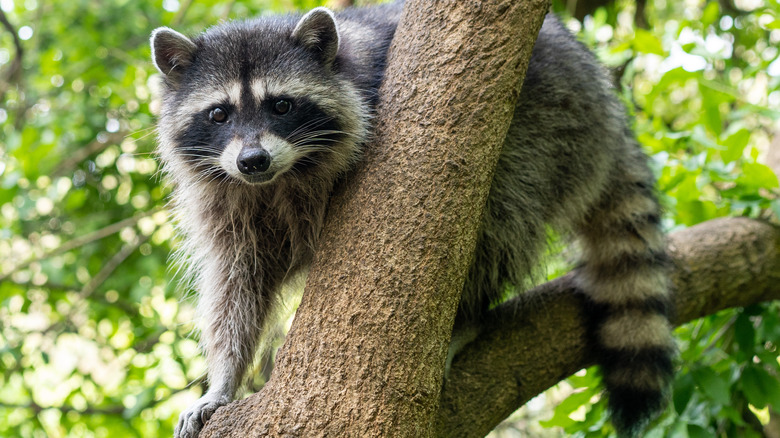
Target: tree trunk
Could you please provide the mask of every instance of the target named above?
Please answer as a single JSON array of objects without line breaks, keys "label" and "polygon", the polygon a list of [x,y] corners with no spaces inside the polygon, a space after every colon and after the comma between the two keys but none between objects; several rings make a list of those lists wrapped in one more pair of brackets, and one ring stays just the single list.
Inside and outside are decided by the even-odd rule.
[{"label": "tree trunk", "polygon": [[201,437],[247,436],[350,437],[434,436],[448,342],[459,297],[476,242],[477,230],[499,152],[515,107],[533,44],[548,7],[548,1],[482,0],[408,1],[390,51],[387,74],[380,93],[375,141],[369,146],[361,166],[331,201],[329,214],[301,303],[270,380],[259,393],[219,410],[203,430]]}]

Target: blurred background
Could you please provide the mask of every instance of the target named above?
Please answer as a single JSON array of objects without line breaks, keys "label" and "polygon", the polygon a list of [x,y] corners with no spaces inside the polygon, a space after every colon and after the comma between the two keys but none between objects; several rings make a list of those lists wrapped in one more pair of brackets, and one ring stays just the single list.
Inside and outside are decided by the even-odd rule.
[{"label": "blurred background", "polygon": [[[165,204],[170,188],[161,176],[154,154],[157,74],[149,59],[148,35],[160,25],[192,35],[220,21],[306,9],[324,4],[336,8],[352,3],[309,0],[247,1],[174,0],[0,0],[0,325],[0,437],[170,437],[179,412],[202,394],[204,366],[193,330],[193,302],[177,284],[176,269],[168,257],[177,244]],[[636,135],[652,157],[666,209],[665,226],[671,231],[721,216],[747,216],[775,221],[780,211],[778,180],[773,169],[780,169],[780,5],[777,0],[650,1],[554,1],[554,9],[611,70],[618,91],[634,117]],[[777,346],[780,341],[780,305],[770,303],[718,313],[677,329],[682,355],[672,404],[647,437],[780,437],[780,367]],[[584,370],[533,401],[492,432],[494,437],[608,436],[612,433],[599,396],[599,378],[593,370]],[[267,362],[254,380],[252,391],[260,387],[268,374]],[[568,268],[564,263],[551,263],[551,276]]]}]

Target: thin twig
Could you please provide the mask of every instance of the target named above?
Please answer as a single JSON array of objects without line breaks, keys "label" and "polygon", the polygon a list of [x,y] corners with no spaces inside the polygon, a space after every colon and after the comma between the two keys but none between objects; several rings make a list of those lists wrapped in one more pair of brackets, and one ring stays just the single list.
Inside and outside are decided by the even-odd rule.
[{"label": "thin twig", "polygon": [[101,269],[84,287],[79,294],[79,299],[83,300],[90,296],[101,284],[105,282],[118,266],[122,263],[145,242],[149,239],[149,236],[144,235],[141,237],[136,237],[135,242],[122,247]]},{"label": "thin twig", "polygon": [[59,163],[53,172],[53,177],[61,176],[68,173],[82,162],[92,155],[101,151],[111,145],[120,143],[128,136],[127,132],[110,133],[104,141],[95,139],[83,147],[70,154],[69,158],[64,160]]},{"label": "thin twig", "polygon": [[354,0],[331,0],[333,1],[329,2],[332,7],[336,9],[343,9],[354,6]]},{"label": "thin twig", "polygon": [[171,22],[171,26],[175,27],[180,25],[182,21],[192,2],[192,0],[184,0],[180,5],[179,9],[174,17]]},{"label": "thin twig", "polygon": [[231,0],[225,4],[225,6],[221,15],[221,21],[227,21],[229,18],[232,8],[235,3],[235,0]]},{"label": "thin twig", "polygon": [[104,282],[105,282],[118,266],[123,262],[145,242],[148,240],[149,236],[144,236],[141,238],[136,238],[134,243],[123,246],[101,269],[82,289],[79,294],[77,300],[65,315],[58,321],[49,325],[49,326],[41,331],[41,333],[48,333],[54,331],[58,331],[69,323],[75,314],[80,310],[78,306],[86,306],[83,301],[87,298]]},{"label": "thin twig", "polygon": [[71,250],[104,238],[120,231],[124,228],[136,225],[140,219],[151,215],[161,210],[163,207],[156,207],[142,213],[125,219],[80,237],[75,238],[54,249],[39,257],[33,257],[22,263],[11,268],[7,273],[0,275],[0,281],[4,280],[15,273],[30,266],[33,263]]},{"label": "thin twig", "polygon": [[0,82],[0,102],[5,102],[5,94],[15,80],[21,71],[24,50],[16,30],[7,17],[4,11],[0,8],[0,22],[11,35],[12,36],[16,52],[16,56],[5,74],[2,82]]}]

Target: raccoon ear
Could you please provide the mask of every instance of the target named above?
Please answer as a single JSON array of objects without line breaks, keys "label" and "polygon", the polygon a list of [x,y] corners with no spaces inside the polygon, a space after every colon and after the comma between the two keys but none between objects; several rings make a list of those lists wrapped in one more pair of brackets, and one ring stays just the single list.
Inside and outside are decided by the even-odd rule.
[{"label": "raccoon ear", "polygon": [[178,32],[166,27],[161,27],[153,30],[150,40],[152,56],[153,61],[157,69],[165,76],[176,81],[181,73],[181,69],[190,65],[197,47],[190,39]]},{"label": "raccoon ear", "polygon": [[312,52],[323,62],[327,65],[332,64],[336,57],[339,45],[339,34],[334,15],[329,9],[322,7],[318,7],[313,9],[301,18],[292,33],[293,38],[306,49]]}]

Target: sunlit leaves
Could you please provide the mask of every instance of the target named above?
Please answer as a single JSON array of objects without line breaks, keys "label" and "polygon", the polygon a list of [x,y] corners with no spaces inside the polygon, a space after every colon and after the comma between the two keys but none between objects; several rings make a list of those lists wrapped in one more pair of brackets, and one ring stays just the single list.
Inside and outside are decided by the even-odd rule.
[{"label": "sunlit leaves", "polygon": [[[156,73],[149,60],[148,36],[155,27],[165,25],[195,32],[226,18],[254,16],[265,11],[318,6],[320,1],[291,2],[263,1],[250,4],[219,1],[172,1],[82,0],[51,2],[31,1],[0,1],[8,20],[18,30],[24,28],[23,76],[11,83],[0,103],[0,390],[0,436],[28,437],[101,436],[169,436],[180,410],[200,394],[204,365],[192,333],[193,310],[167,261],[174,245],[172,224],[164,208],[169,187],[161,180],[153,152]],[[17,56],[11,38],[0,38],[0,75]]]},{"label": "sunlit leaves", "polygon": [[[777,137],[776,122],[780,117],[780,60],[777,47],[780,42],[780,7],[777,2],[752,2],[749,10],[724,10],[724,2],[702,1],[697,3],[664,1],[648,3],[645,11],[649,27],[644,29],[634,26],[634,2],[612,4],[593,13],[581,27],[582,39],[595,48],[603,61],[621,73],[616,81],[625,87],[621,94],[635,116],[635,131],[641,144],[650,152],[666,214],[665,224],[671,229],[692,225],[721,216],[744,215],[763,218],[780,215],[778,177],[764,161],[772,140]],[[769,412],[779,412],[780,369],[777,346],[780,339],[777,303],[725,311],[684,326],[676,331],[681,353],[669,411],[646,431],[645,437],[763,437],[762,424],[769,422]],[[546,424],[563,428],[565,436],[612,436],[613,430],[604,420],[603,401],[586,400],[584,388],[578,387],[573,397],[561,404]],[[587,405],[589,412],[573,421],[572,414]]]},{"label": "sunlit leaves", "polygon": [[640,28],[635,30],[635,36],[632,45],[633,49],[637,52],[654,54],[662,56],[665,56],[666,54],[661,41],[655,34],[646,30]]}]

